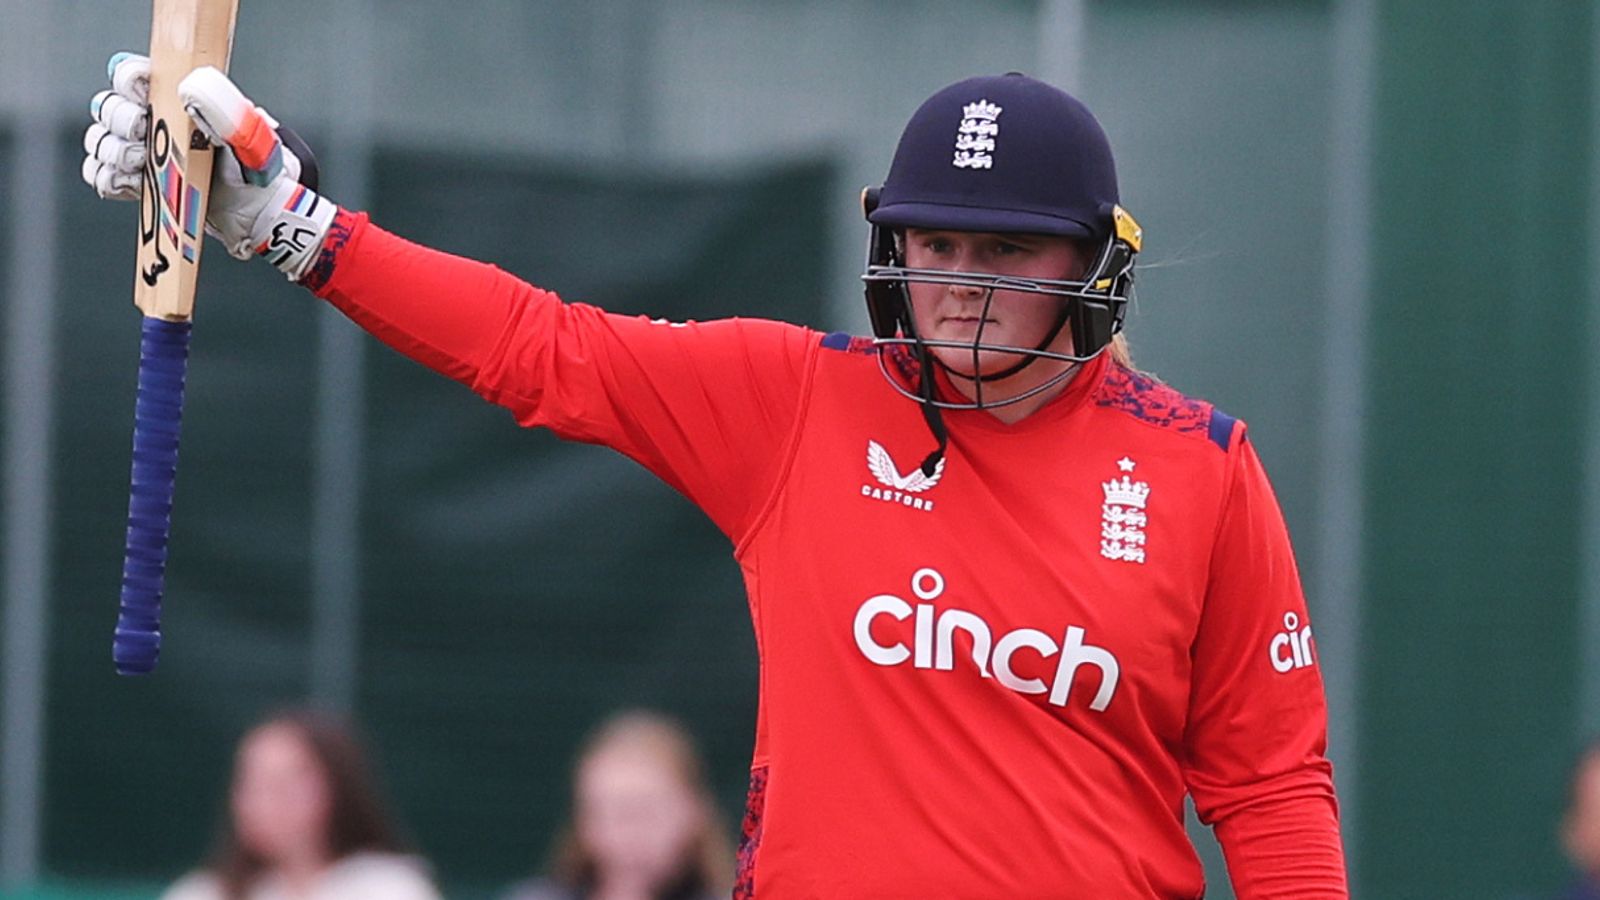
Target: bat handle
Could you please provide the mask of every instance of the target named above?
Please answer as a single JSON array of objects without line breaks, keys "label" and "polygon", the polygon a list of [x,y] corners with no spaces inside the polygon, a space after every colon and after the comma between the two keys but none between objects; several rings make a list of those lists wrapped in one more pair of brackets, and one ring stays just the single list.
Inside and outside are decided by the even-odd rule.
[{"label": "bat handle", "polygon": [[127,538],[119,614],[114,639],[113,657],[118,674],[145,674],[154,669],[160,648],[160,616],[190,337],[192,322],[145,317],[143,323],[134,430]]}]

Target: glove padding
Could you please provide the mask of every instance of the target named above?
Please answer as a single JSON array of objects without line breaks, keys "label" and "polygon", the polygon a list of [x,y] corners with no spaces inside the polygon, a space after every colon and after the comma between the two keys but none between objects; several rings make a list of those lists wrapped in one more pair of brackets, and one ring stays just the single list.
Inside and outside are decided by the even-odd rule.
[{"label": "glove padding", "polygon": [[[177,90],[196,126],[218,147],[206,224],[207,230],[236,258],[265,255],[292,280],[298,280],[312,265],[338,208],[315,194],[315,163],[305,161],[280,138],[278,122],[244,96],[226,76],[210,66],[186,75]],[[114,55],[107,65],[112,87],[95,95],[89,107],[94,121],[85,132],[82,176],[104,199],[139,199],[145,174],[150,62],[147,57],[125,52]],[[281,129],[294,145],[305,146],[286,129]]]}]

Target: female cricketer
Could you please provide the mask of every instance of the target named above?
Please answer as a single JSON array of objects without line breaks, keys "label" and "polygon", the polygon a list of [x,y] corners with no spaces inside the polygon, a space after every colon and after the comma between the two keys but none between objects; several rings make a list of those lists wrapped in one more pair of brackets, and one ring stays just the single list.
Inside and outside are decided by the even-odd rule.
[{"label": "female cricketer", "polygon": [[[1239,898],[1347,896],[1317,651],[1285,524],[1243,423],[1130,367],[1119,336],[1142,233],[1120,204],[1111,150],[1094,116],[1072,96],[1022,74],[972,78],[939,90],[910,117],[883,186],[864,195],[871,237],[865,289],[874,338],[850,337],[757,318],[671,324],[568,303],[490,266],[413,245],[297,183],[300,161],[273,135],[276,123],[217,71],[199,69],[182,83],[184,101],[230,158],[219,162],[209,226],[235,256],[260,255],[391,346],[562,438],[607,445],[635,459],[697,504],[728,537],[743,574],[760,655],[760,706],[735,896],[773,898],[1201,898],[1205,881],[1182,822],[1186,794],[1219,838]],[[122,54],[112,60],[112,88],[95,99],[83,175],[104,196],[138,196],[146,62]]]}]

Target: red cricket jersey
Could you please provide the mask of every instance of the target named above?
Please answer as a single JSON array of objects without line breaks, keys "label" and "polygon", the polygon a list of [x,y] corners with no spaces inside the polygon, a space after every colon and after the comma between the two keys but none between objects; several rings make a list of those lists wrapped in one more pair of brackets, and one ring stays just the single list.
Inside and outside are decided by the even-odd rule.
[{"label": "red cricket jersey", "polygon": [[980,411],[945,411],[951,441],[944,464],[929,477],[916,467],[934,445],[919,408],[887,385],[869,342],[762,320],[662,323],[565,303],[494,268],[419,247],[343,213],[308,284],[385,342],[510,409],[522,424],[613,447],[640,462],[699,505],[731,539],[744,576],[760,654],[760,713],[736,897],[783,898],[1197,898],[1204,892],[1201,866],[1183,828],[1184,794],[1216,829],[1239,898],[1347,896],[1330,765],[1324,756],[1326,712],[1314,641],[1285,525],[1242,423],[1101,356],[1084,366],[1061,396],[1013,426]]}]

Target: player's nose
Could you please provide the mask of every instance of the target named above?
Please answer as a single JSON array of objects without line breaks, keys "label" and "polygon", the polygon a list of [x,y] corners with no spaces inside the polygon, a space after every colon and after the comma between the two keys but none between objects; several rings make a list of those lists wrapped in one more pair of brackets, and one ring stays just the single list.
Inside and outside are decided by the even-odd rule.
[{"label": "player's nose", "polygon": [[[985,274],[973,242],[966,240],[956,240],[949,266],[950,271],[960,274]],[[982,294],[983,289],[974,285],[960,284],[951,284],[947,286],[949,295],[962,299],[976,298]]]}]

